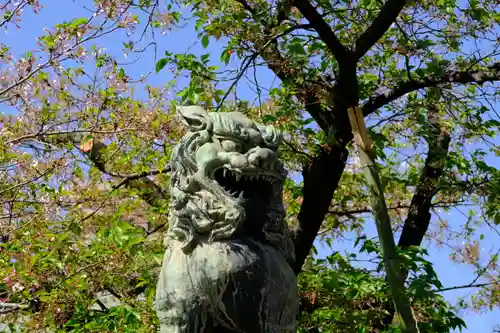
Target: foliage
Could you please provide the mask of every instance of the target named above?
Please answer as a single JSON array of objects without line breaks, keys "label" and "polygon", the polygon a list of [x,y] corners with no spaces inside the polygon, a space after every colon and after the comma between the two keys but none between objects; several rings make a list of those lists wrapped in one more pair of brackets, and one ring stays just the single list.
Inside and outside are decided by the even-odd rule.
[{"label": "foliage", "polygon": [[[381,273],[381,264],[379,255],[373,263],[377,263],[378,269],[374,270],[352,266],[357,257],[354,253],[346,258],[336,251],[324,259],[316,260],[314,267],[300,275],[300,286],[302,290],[302,301],[304,309],[301,313],[301,326],[298,332],[310,332],[312,328],[330,332],[369,332],[369,327],[375,323],[383,322],[386,310],[385,305],[390,293],[384,277]],[[448,332],[452,329],[465,327],[465,323],[450,309],[448,304],[435,290],[442,287],[430,263],[422,257],[423,253],[412,250],[403,254],[408,260],[415,274],[408,280],[407,291],[411,299],[419,324],[420,329],[425,332]],[[378,246],[371,240],[364,239],[360,251],[378,253]],[[395,325],[388,328],[387,332],[400,332],[399,327]]]},{"label": "foliage", "polygon": [[[280,154],[290,172],[284,192],[288,223],[295,230],[301,300],[300,332],[399,332],[376,238],[370,238],[371,209],[346,115],[347,106],[361,105],[369,125],[394,230],[399,237],[400,257],[405,264],[407,290],[421,332],[445,332],[466,326],[457,314],[457,310],[492,309],[499,305],[497,227],[499,220],[500,175],[494,158],[499,156],[497,106],[500,75],[498,25],[500,20],[496,0],[404,2],[400,1],[299,1],[189,0],[167,1],[94,0],[77,4],[88,8],[80,18],[61,13],[61,21],[43,31],[29,51],[0,42],[0,202],[0,322],[23,322],[27,332],[40,330],[84,332],[152,332],[158,323],[152,308],[157,273],[163,254],[161,234],[166,225],[168,168],[171,146],[184,132],[172,115],[176,104],[197,104],[222,111],[241,110],[257,121],[276,126],[286,134]],[[0,2],[0,26],[14,36],[45,12],[57,9],[53,3],[34,0]],[[433,258],[422,247],[428,243],[429,249],[449,249],[451,260],[469,267],[473,278],[469,285],[442,286],[432,264]],[[313,244],[315,238],[334,248],[344,237],[357,236],[353,252],[319,255]],[[170,37],[194,32],[198,39],[196,48],[174,52]],[[455,306],[443,299],[444,291],[456,288],[479,290]],[[119,301],[119,306],[106,305],[102,294],[110,294]],[[162,79],[162,85],[152,84],[156,75]]]}]

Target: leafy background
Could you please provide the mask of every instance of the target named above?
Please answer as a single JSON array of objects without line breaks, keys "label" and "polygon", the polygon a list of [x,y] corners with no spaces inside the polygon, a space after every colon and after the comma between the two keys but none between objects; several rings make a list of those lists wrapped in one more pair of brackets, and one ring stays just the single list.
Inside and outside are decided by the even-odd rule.
[{"label": "leafy background", "polygon": [[[5,12],[24,4],[22,15],[1,25],[7,30],[0,45],[2,55],[1,84],[2,112],[1,166],[2,229],[1,259],[2,301],[21,306],[7,311],[5,322],[17,320],[22,314],[32,318],[28,331],[45,328],[78,331],[151,331],[157,323],[151,308],[157,270],[162,256],[161,235],[169,195],[140,177],[150,173],[150,179],[163,187],[168,181],[168,150],[182,132],[172,117],[174,103],[197,103],[210,106],[225,102],[223,109],[238,109],[287,131],[282,156],[292,174],[285,193],[290,225],[295,225],[302,201],[301,166],[332,140],[303,110],[294,84],[283,84],[252,51],[252,45],[265,46],[258,23],[251,20],[234,1],[188,3],[187,7],[145,1],[135,8],[126,1],[67,2],[63,9],[47,1],[39,12],[37,1],[6,2]],[[498,144],[497,85],[450,87],[407,95],[367,118],[381,164],[387,199],[397,236],[406,217],[409,202],[427,153],[426,136],[433,135],[427,124],[429,105],[438,107],[444,119],[441,126],[454,134],[440,191],[434,203],[431,225],[422,248],[405,250],[404,256],[411,271],[408,291],[414,300],[416,318],[422,322],[421,331],[444,332],[463,325],[455,314],[464,315],[469,331],[490,331],[494,325],[498,298],[496,281],[498,204]],[[308,259],[299,280],[302,288],[301,332],[368,332],[383,319],[389,293],[380,266],[377,239],[355,153],[351,155],[316,244],[317,260]],[[498,59],[498,13],[493,2],[464,2],[438,1],[411,7],[405,25],[422,27],[423,32],[394,27],[359,65],[360,99],[365,100],[380,87],[391,87],[397,79],[405,78],[408,63],[421,78],[461,66],[474,55],[484,67]],[[324,44],[309,29],[280,42],[281,51],[289,57],[288,68],[300,70],[297,81],[312,82],[318,74],[328,80],[330,69],[338,66]],[[360,34],[381,3],[369,2],[351,3],[343,22],[332,11],[331,23],[343,43]],[[111,294],[123,304],[117,307],[96,304],[96,298],[103,293]],[[488,320],[478,319],[477,311],[486,311]],[[398,29],[415,33],[408,40]],[[435,25],[426,26],[422,21],[432,17]],[[299,19],[300,13],[294,8],[290,17]],[[59,49],[62,55],[48,61]],[[39,63],[43,68],[30,75]],[[459,6],[467,9],[454,15]],[[264,7],[264,1],[251,4]],[[454,29],[443,29],[444,22]]]}]

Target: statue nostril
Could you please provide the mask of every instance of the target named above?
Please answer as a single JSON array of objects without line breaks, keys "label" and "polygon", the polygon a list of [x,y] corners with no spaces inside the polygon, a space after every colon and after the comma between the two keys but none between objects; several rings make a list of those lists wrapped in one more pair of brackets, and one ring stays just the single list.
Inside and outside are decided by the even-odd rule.
[{"label": "statue nostril", "polygon": [[249,161],[252,165],[261,167],[260,166],[260,165],[262,162],[262,158],[258,153],[254,153],[249,155]]}]

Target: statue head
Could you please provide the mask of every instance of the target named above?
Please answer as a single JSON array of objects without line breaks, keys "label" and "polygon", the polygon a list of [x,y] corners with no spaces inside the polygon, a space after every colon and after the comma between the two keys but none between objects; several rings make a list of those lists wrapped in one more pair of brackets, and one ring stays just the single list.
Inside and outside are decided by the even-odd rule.
[{"label": "statue head", "polygon": [[172,201],[168,236],[182,242],[185,252],[189,252],[200,242],[213,242],[240,236],[259,237],[277,247],[289,260],[293,252],[289,233],[284,221],[284,210],[282,200],[283,183],[287,173],[277,155],[277,150],[280,140],[280,134],[271,126],[266,126],[255,123],[243,114],[238,112],[207,112],[199,106],[177,107],[177,112],[182,122],[188,127],[188,131],[174,148],[171,157],[171,182],[170,186]]}]

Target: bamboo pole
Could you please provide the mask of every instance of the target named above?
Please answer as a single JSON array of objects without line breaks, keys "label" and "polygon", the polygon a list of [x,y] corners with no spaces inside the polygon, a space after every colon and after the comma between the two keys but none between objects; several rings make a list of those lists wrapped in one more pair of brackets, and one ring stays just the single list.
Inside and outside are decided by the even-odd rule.
[{"label": "bamboo pole", "polygon": [[348,114],[353,133],[366,181],[371,197],[371,203],[381,246],[381,250],[389,285],[397,313],[400,317],[403,325],[403,331],[410,333],[419,333],[418,327],[409,301],[405,294],[404,279],[401,270],[400,261],[398,257],[390,220],[379,176],[378,169],[375,163],[375,158],[370,137],[365,125],[364,118],[361,108],[357,106],[348,110]]}]

